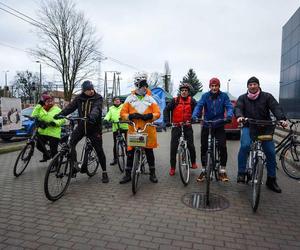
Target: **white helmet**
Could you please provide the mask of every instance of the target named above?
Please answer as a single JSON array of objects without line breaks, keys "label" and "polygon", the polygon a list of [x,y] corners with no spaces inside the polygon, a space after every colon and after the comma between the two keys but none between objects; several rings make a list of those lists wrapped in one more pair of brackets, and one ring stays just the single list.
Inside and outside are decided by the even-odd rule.
[{"label": "white helmet", "polygon": [[134,75],[134,83],[137,88],[138,86],[137,87],[138,83],[142,80],[146,80],[146,82],[148,77],[146,72],[136,72]]}]

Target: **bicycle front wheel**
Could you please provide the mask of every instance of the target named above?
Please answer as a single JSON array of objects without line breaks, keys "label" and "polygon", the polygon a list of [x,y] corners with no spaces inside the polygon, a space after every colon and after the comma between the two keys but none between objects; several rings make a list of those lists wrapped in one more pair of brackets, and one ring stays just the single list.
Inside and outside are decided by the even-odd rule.
[{"label": "bicycle front wheel", "polygon": [[137,150],[134,153],[133,167],[132,176],[132,190],[133,194],[136,194],[139,186],[139,182],[141,165],[141,151]]},{"label": "bicycle front wheel", "polygon": [[118,141],[117,146],[117,160],[118,166],[121,172],[123,173],[125,169],[125,156],[126,154],[125,143],[121,141]]},{"label": "bicycle front wheel", "polygon": [[211,173],[212,169],[212,163],[213,163],[211,158],[211,154],[209,153],[207,153],[206,176],[206,205],[209,206],[210,190]]},{"label": "bicycle front wheel", "polygon": [[87,172],[86,172],[89,177],[91,177],[95,175],[99,166],[99,164],[98,157],[94,148],[87,149],[85,153],[84,164],[86,164]]},{"label": "bicycle front wheel", "polygon": [[256,163],[254,167],[252,182],[252,208],[254,212],[257,210],[259,204],[261,187],[262,183],[263,174],[264,162],[262,158],[261,157],[257,157],[259,158],[255,161]]},{"label": "bicycle front wheel", "polygon": [[184,148],[180,147],[178,153],[178,161],[180,176],[182,181],[185,186],[189,183],[189,174],[191,163],[189,150]]},{"label": "bicycle front wheel", "polygon": [[13,173],[15,177],[17,177],[21,175],[24,171],[28,165],[33,154],[34,148],[34,143],[32,142],[33,143],[29,143],[22,149],[17,158],[13,169]]},{"label": "bicycle front wheel", "polygon": [[292,144],[291,144],[282,151],[281,158],[281,164],[284,171],[288,176],[294,179],[299,180],[300,180],[300,143],[296,142]]},{"label": "bicycle front wheel", "polygon": [[44,183],[44,191],[47,198],[51,201],[55,201],[59,199],[63,196],[67,189],[70,182],[72,176],[72,172],[71,163],[67,152],[62,151],[57,154],[52,160],[49,165],[46,172]]}]

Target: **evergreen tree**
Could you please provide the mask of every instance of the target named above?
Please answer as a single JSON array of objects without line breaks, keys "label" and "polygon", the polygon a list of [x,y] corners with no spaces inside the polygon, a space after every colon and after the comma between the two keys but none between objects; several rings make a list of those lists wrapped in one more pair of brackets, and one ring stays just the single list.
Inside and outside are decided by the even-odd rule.
[{"label": "evergreen tree", "polygon": [[189,83],[191,86],[192,87],[190,91],[191,96],[194,96],[196,93],[201,92],[202,92],[203,88],[203,86],[201,82],[199,81],[195,72],[193,69],[189,69],[189,70],[186,76],[184,76],[182,81],[181,82]]}]

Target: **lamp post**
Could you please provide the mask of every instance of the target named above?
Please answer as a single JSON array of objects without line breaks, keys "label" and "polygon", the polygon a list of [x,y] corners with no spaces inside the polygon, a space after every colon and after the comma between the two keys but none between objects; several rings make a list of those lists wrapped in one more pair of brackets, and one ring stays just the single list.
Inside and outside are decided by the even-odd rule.
[{"label": "lamp post", "polygon": [[4,96],[5,97],[6,97],[6,93],[8,89],[7,82],[7,73],[10,71],[8,70],[2,72],[6,73],[5,74],[5,80],[4,93],[3,92]]},{"label": "lamp post", "polygon": [[228,79],[227,84],[227,93],[229,93],[229,83],[231,80],[232,79]]},{"label": "lamp post", "polygon": [[42,69],[41,62],[37,60],[36,63],[39,63],[39,73],[40,75],[39,79],[40,77],[39,81],[39,85],[37,89],[38,91],[38,95],[39,95],[42,89]]}]

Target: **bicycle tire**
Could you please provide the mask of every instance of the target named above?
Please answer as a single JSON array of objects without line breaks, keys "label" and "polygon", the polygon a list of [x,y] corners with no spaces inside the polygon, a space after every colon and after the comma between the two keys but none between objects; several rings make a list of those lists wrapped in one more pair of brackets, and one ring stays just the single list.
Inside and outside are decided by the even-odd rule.
[{"label": "bicycle tire", "polygon": [[[70,159],[67,151],[61,151],[53,158],[48,167],[45,175],[44,184],[44,192],[47,199],[51,201],[55,201],[59,199],[63,196],[67,189],[70,183],[70,181],[72,177],[72,169]],[[54,182],[53,186],[51,181],[53,175]],[[56,187],[52,188],[56,182]]]},{"label": "bicycle tire", "polygon": [[93,177],[96,173],[98,169],[99,165],[99,162],[97,154],[95,150],[91,147],[85,151],[84,162],[83,164],[86,164],[86,173],[89,177]]},{"label": "bicycle tire", "polygon": [[220,163],[220,154],[218,146],[215,151],[214,169],[212,170],[214,170],[214,174],[216,181],[219,181],[219,177]]},{"label": "bicycle tire", "polygon": [[189,150],[184,148],[180,147],[178,151],[178,163],[180,176],[182,181],[185,186],[188,185],[189,181],[190,162],[190,157]]},{"label": "bicycle tire", "polygon": [[121,141],[118,141],[117,144],[117,163],[119,168],[122,174],[125,170],[125,156],[126,154],[125,143]]},{"label": "bicycle tire", "polygon": [[209,153],[207,153],[207,157],[206,172],[206,205],[209,206],[210,190],[211,173],[212,169],[212,163],[211,154]]},{"label": "bicycle tire", "polygon": [[140,174],[139,170],[141,163],[141,151],[137,150],[134,153],[133,167],[132,176],[132,190],[133,194],[135,194],[137,193],[139,180]]},{"label": "bicycle tire", "polygon": [[300,180],[300,143],[296,142],[292,143],[294,144],[289,144],[288,146],[284,148],[280,156],[281,158],[281,164],[284,171],[289,177],[296,180]]},{"label": "bicycle tire", "polygon": [[[18,156],[14,165],[13,172],[13,173],[15,177],[19,177],[25,170],[28,165],[33,154],[34,148],[34,142],[30,142],[32,143],[27,143],[23,149],[20,152]],[[24,163],[20,165],[22,166],[20,168],[19,163]]]},{"label": "bicycle tire", "polygon": [[256,212],[257,209],[259,204],[261,187],[262,183],[263,173],[264,164],[264,160],[260,157],[259,156],[255,162],[252,183],[252,206],[253,212]]}]

